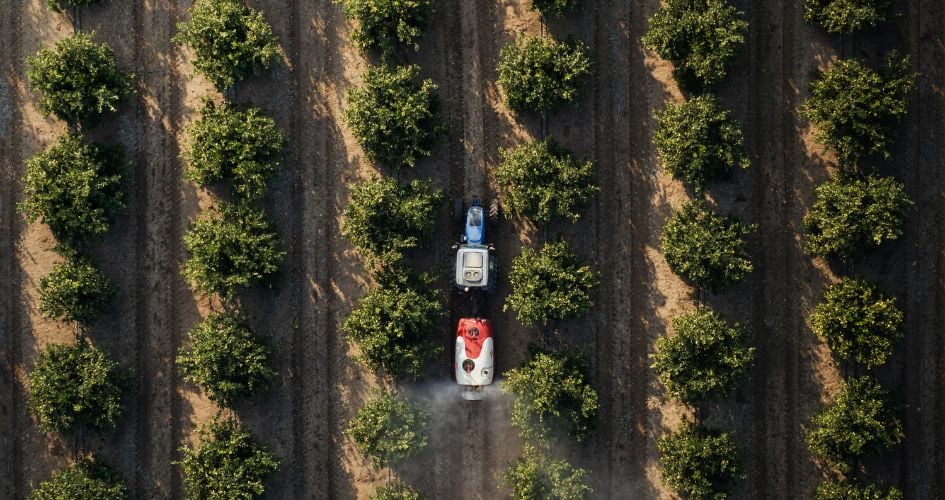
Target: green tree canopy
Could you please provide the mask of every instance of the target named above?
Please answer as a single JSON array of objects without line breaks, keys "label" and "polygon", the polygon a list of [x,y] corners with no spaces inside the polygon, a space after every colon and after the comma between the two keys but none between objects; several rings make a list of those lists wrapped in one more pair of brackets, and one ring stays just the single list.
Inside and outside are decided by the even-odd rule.
[{"label": "green tree canopy", "polygon": [[442,134],[442,128],[437,119],[437,108],[436,85],[429,79],[418,81],[420,66],[412,65],[399,67],[371,66],[365,74],[363,86],[352,88],[347,95],[347,106],[343,114],[345,122],[371,161],[398,168],[412,166],[421,158],[429,156],[433,147]]},{"label": "green tree canopy", "polygon": [[507,105],[514,111],[544,113],[575,101],[593,73],[593,66],[586,44],[575,39],[559,42],[550,37],[539,37],[524,35],[517,39],[515,43],[503,47],[500,52],[498,70],[498,81],[505,93]]},{"label": "green tree canopy", "polygon": [[598,395],[589,382],[589,366],[586,356],[573,350],[559,353],[537,352],[524,366],[507,371],[501,386],[503,391],[512,394],[515,398],[512,408],[512,423],[526,439],[536,438],[542,440],[549,438],[549,432],[564,431],[580,440],[587,438],[595,423],[599,409]]},{"label": "green tree canopy", "polygon": [[659,469],[664,482],[690,499],[707,499],[720,500],[728,497],[729,490],[734,482],[745,477],[740,469],[737,444],[732,433],[721,433],[688,423],[676,431],[661,437],[657,444],[660,455]]},{"label": "green tree canopy", "polygon": [[741,127],[728,110],[723,110],[711,93],[691,98],[683,103],[668,103],[663,111],[657,113],[657,128],[653,141],[666,169],[673,177],[689,184],[697,194],[703,194],[712,181],[728,178],[733,167],[748,168],[749,160],[744,147]]},{"label": "green tree canopy", "polygon": [[377,486],[370,495],[369,500],[421,500],[423,497],[417,490],[399,482],[395,484],[388,484]]},{"label": "green tree canopy", "polygon": [[195,325],[189,334],[190,348],[181,348],[177,361],[183,372],[185,380],[199,385],[206,390],[210,399],[227,407],[238,399],[251,396],[258,390],[266,386],[276,373],[272,366],[269,347],[263,339],[251,330],[242,316],[236,311],[212,312],[205,320]]},{"label": "green tree canopy", "polygon": [[903,319],[903,313],[895,306],[895,298],[885,297],[876,286],[862,280],[846,278],[826,289],[824,301],[817,306],[810,319],[811,326],[815,334],[824,339],[835,354],[842,359],[855,361],[863,364],[868,368],[882,365],[892,353],[893,344],[903,337],[900,329]]},{"label": "green tree canopy", "polygon": [[533,10],[537,10],[543,15],[556,17],[560,17],[575,10],[578,5],[578,0],[531,0],[531,5]]},{"label": "green tree canopy", "polygon": [[54,472],[50,479],[42,482],[29,493],[29,500],[61,500],[65,499],[86,500],[125,500],[128,495],[127,489],[121,477],[113,470],[97,462],[93,456],[81,456],[72,464]]},{"label": "green tree canopy", "polygon": [[895,241],[902,233],[902,226],[907,210],[914,204],[905,193],[904,186],[893,178],[870,175],[863,178],[842,176],[830,179],[815,188],[813,205],[804,218],[804,224],[808,234],[804,247],[810,255],[848,259],[859,255],[878,246],[886,241]]},{"label": "green tree canopy", "polygon": [[495,173],[509,217],[515,215],[527,217],[537,223],[546,223],[557,217],[567,218],[573,222],[579,218],[578,208],[589,200],[600,188],[593,183],[593,164],[589,161],[577,162],[568,151],[558,146],[552,138],[543,140],[526,142],[510,150],[500,149],[502,160]]},{"label": "green tree canopy", "polygon": [[528,326],[546,324],[550,321],[577,317],[586,314],[592,305],[592,296],[599,283],[599,274],[583,263],[565,241],[544,244],[538,251],[526,246],[513,261],[508,278],[513,291],[507,296],[503,310],[513,309],[520,324]]},{"label": "green tree canopy", "polygon": [[122,411],[121,398],[124,384],[117,365],[107,354],[84,341],[72,345],[50,344],[38,356],[34,369],[29,375],[28,390],[29,407],[37,414],[40,429],[45,432],[73,433],[78,426],[86,426],[99,431],[114,426]]},{"label": "green tree canopy", "polygon": [[903,500],[904,497],[902,492],[896,488],[885,489],[878,485],[863,482],[855,480],[847,480],[831,479],[823,482],[818,486],[815,496],[817,500]]},{"label": "green tree canopy", "polygon": [[217,105],[207,98],[201,111],[201,117],[187,126],[184,131],[190,138],[184,145],[182,155],[189,167],[186,171],[186,177],[202,186],[227,179],[232,180],[232,190],[236,196],[247,199],[256,199],[262,195],[268,182],[276,175],[282,159],[286,140],[273,119],[267,116],[260,108],[249,106],[242,109],[227,104]]},{"label": "green tree canopy", "polygon": [[121,147],[100,145],[95,143],[84,144],[80,135],[67,133],[45,151],[38,153],[29,159],[23,181],[26,200],[20,204],[20,209],[31,222],[39,219],[48,225],[59,242],[68,247],[87,242],[93,237],[102,235],[108,230],[118,212],[125,207],[121,185],[126,172],[130,167]]},{"label": "green tree canopy", "polygon": [[698,404],[711,399],[724,397],[741,380],[746,376],[753,360],[754,349],[748,346],[748,330],[739,324],[730,325],[718,314],[706,308],[700,308],[692,312],[673,318],[672,323],[675,335],[671,337],[662,337],[656,342],[657,351],[653,356],[653,368],[657,373],[661,382],[666,386],[669,394],[688,404]]},{"label": "green tree canopy", "polygon": [[29,88],[41,95],[36,105],[40,111],[46,114],[53,114],[72,125],[94,126],[98,121],[104,111],[115,111],[120,100],[133,93],[134,76],[118,70],[112,50],[107,44],[96,44],[92,38],[94,34],[78,32],[71,36],[60,40],[51,48],[45,48],[27,59]]},{"label": "green tree canopy", "polygon": [[757,226],[743,223],[737,220],[713,213],[705,203],[700,201],[686,203],[663,227],[662,242],[664,256],[673,272],[710,291],[717,292],[738,283],[754,268],[747,254],[746,236],[755,230]]},{"label": "green tree canopy", "polygon": [[402,185],[390,178],[372,178],[353,187],[351,201],[344,211],[344,217],[341,224],[341,234],[352,243],[359,252],[373,263],[388,263],[400,261],[404,251],[418,246],[433,236],[436,219],[436,211],[444,201],[443,193],[435,188],[429,180],[417,180]]},{"label": "green tree canopy", "polygon": [[815,23],[830,33],[841,34],[850,34],[863,29],[872,28],[887,20],[890,14],[891,0],[806,0],[804,8],[805,19],[809,22]]},{"label": "green tree canopy", "polygon": [[400,47],[409,47],[419,51],[419,43],[433,13],[433,0],[335,0],[341,4],[346,17],[357,21],[358,25],[350,34],[351,41],[361,50],[377,50],[380,54],[383,61],[395,60]]},{"label": "green tree canopy", "polygon": [[183,238],[190,256],[183,266],[183,276],[199,291],[206,293],[218,293],[225,299],[232,298],[239,289],[263,283],[280,269],[285,253],[281,248],[278,236],[261,210],[244,203],[224,204],[210,215],[199,219]]},{"label": "green tree canopy", "polygon": [[243,429],[237,420],[230,418],[217,418],[197,429],[200,441],[195,447],[181,447],[182,459],[178,464],[182,467],[185,484],[185,496],[189,499],[206,499],[259,498],[265,493],[265,481],[279,466],[280,461],[270,453],[256,444],[249,432]]},{"label": "green tree canopy", "polygon": [[650,20],[648,31],[642,39],[643,45],[674,64],[676,74],[685,84],[696,83],[710,85],[723,79],[732,60],[737,56],[745,42],[748,24],[743,18],[743,14],[725,0],[666,0]]},{"label": "green tree canopy", "polygon": [[853,59],[842,59],[837,61],[826,71],[820,74],[810,82],[810,96],[801,108],[801,114],[817,128],[816,138],[819,143],[836,151],[841,167],[851,167],[863,156],[880,153],[885,157],[889,156],[888,147],[894,135],[894,126],[907,111],[909,95],[915,87],[917,74],[910,71],[910,61],[908,56],[901,57],[895,51],[888,56],[882,73],[873,70],[860,61]]},{"label": "green tree canopy", "polygon": [[224,90],[248,77],[260,74],[281,60],[282,55],[278,40],[261,11],[250,8],[240,0],[197,0],[189,9],[191,20],[177,24],[178,32],[173,38],[175,43],[189,46],[194,52],[193,64],[197,73],[203,75],[219,90]]},{"label": "green tree canopy", "polygon": [[90,6],[101,2],[103,0],[47,0],[47,6],[52,10],[58,12],[65,10],[66,8]]},{"label": "green tree canopy", "polygon": [[513,498],[517,500],[583,500],[589,498],[592,490],[587,483],[587,473],[584,469],[574,467],[565,460],[551,458],[546,452],[531,444],[526,444],[523,453],[508,470],[502,474],[501,479],[504,484],[511,489]]},{"label": "green tree canopy", "polygon": [[355,442],[360,452],[371,461],[375,467],[384,467],[400,461],[419,452],[427,445],[426,428],[429,423],[430,415],[398,393],[387,390],[377,390],[359,410],[349,424],[346,432]]},{"label": "green tree canopy", "polygon": [[901,442],[904,436],[901,423],[886,400],[887,394],[877,382],[868,376],[848,379],[836,397],[835,401],[822,408],[812,419],[813,428],[807,436],[807,444],[813,456],[833,466],[841,472],[851,471],[855,460],[864,455],[890,447]]},{"label": "green tree canopy", "polygon": [[106,277],[85,258],[77,256],[73,256],[55,265],[51,273],[41,278],[39,288],[39,309],[44,317],[66,321],[74,321],[84,325],[91,325],[104,313],[117,293]]}]

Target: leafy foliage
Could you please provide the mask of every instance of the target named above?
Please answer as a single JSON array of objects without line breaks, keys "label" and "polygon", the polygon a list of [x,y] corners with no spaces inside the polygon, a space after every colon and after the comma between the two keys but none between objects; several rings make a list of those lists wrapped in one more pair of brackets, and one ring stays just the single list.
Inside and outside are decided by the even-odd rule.
[{"label": "leafy foliage", "polygon": [[565,460],[552,458],[540,449],[530,444],[526,444],[523,454],[501,477],[502,482],[512,490],[512,497],[517,500],[582,500],[590,497],[591,489],[587,482],[587,472],[583,469],[574,467]]},{"label": "leafy foliage", "polygon": [[815,496],[816,500],[903,500],[904,497],[902,492],[896,488],[885,489],[877,485],[862,482],[854,480],[842,480],[832,479],[823,482],[818,486]]},{"label": "leafy foliage", "polygon": [[99,3],[103,0],[47,0],[47,6],[52,10],[57,12],[65,10],[67,8],[89,6]]},{"label": "leafy foliage", "polygon": [[40,429],[46,432],[72,433],[80,426],[87,426],[100,431],[113,426],[122,413],[121,398],[123,383],[117,364],[102,351],[80,340],[76,345],[49,344],[39,355],[28,382],[29,406],[38,417]]},{"label": "leafy foliage", "polygon": [[749,23],[742,19],[743,15],[726,0],[667,0],[650,20],[649,29],[642,41],[646,48],[653,51],[674,64],[676,75],[686,83],[699,83],[703,85],[710,85],[724,79],[727,67],[738,54],[744,44]]},{"label": "leafy foliage", "polygon": [[185,380],[199,385],[207,390],[210,399],[227,406],[239,398],[251,396],[255,391],[267,385],[276,374],[271,365],[269,349],[263,339],[255,335],[238,312],[234,311],[213,312],[203,321],[197,324],[189,333],[190,349],[181,349],[177,362],[185,375]]},{"label": "leafy foliage", "polygon": [[593,74],[593,67],[587,46],[574,38],[561,43],[549,37],[536,37],[524,35],[517,39],[515,43],[503,47],[500,52],[498,70],[498,81],[505,93],[508,106],[515,111],[544,113],[576,100],[582,88]]},{"label": "leafy foliage", "polygon": [[189,46],[194,52],[193,64],[197,73],[203,75],[219,90],[227,89],[245,78],[259,74],[280,61],[282,55],[277,38],[261,12],[246,6],[241,0],[197,0],[190,8],[191,20],[177,24],[178,32],[173,38],[175,43]]},{"label": "leafy foliage", "polygon": [[243,429],[235,419],[222,419],[218,418],[199,428],[200,442],[196,447],[181,447],[182,459],[178,464],[182,467],[185,481],[186,499],[203,499],[258,498],[265,493],[265,482],[269,475],[279,467],[279,460],[255,443],[249,432]]},{"label": "leafy foliage", "polygon": [[668,103],[665,109],[657,114],[658,126],[653,140],[666,169],[674,178],[682,180],[692,186],[696,193],[703,193],[711,182],[729,177],[732,167],[748,168],[749,162],[744,146],[741,127],[727,110],[722,109],[711,94],[691,98],[682,104]]},{"label": "leafy foliage", "polygon": [[36,107],[45,114],[53,114],[72,125],[82,125],[91,126],[97,123],[101,114],[106,111],[115,111],[120,100],[133,92],[134,76],[120,71],[116,64],[113,52],[107,44],[96,44],[92,39],[93,34],[78,32],[71,36],[58,41],[53,48],[45,48],[27,59],[29,88],[41,94]]},{"label": "leafy foliage", "polygon": [[268,182],[275,176],[282,159],[286,140],[272,118],[268,117],[260,108],[250,106],[242,110],[226,104],[217,105],[208,99],[204,104],[200,118],[185,128],[190,139],[184,146],[182,155],[189,165],[185,176],[202,186],[229,178],[233,179],[233,194],[246,199],[255,199],[262,195]]},{"label": "leafy foliage", "polygon": [[732,434],[715,432],[692,424],[685,424],[682,428],[661,438],[657,444],[660,455],[659,467],[663,480],[676,490],[691,499],[710,499],[719,500],[727,498],[729,488],[734,481],[743,478],[738,459],[737,445]]},{"label": "leafy foliage", "polygon": [[697,404],[710,399],[723,397],[747,374],[752,362],[754,349],[748,346],[748,331],[739,324],[730,325],[718,314],[706,308],[702,308],[675,318],[671,321],[676,334],[672,337],[662,337],[657,342],[657,353],[653,355],[653,368],[658,374],[661,381],[667,388],[669,394],[689,404]]},{"label": "leafy foliage", "polygon": [[576,161],[569,152],[558,146],[552,139],[527,142],[513,149],[500,151],[502,161],[495,173],[498,184],[503,193],[508,215],[523,215],[538,223],[545,223],[556,217],[563,217],[575,222],[579,217],[577,208],[588,201],[599,189],[593,182],[592,163],[588,161],[581,163]]},{"label": "leafy foliage", "polygon": [[662,243],[664,256],[673,272],[711,291],[716,292],[740,282],[753,268],[747,254],[747,246],[745,237],[756,229],[756,225],[749,225],[733,219],[713,213],[706,204],[700,201],[686,203],[669,221],[664,227],[662,235]]},{"label": "leafy foliage", "polygon": [[130,166],[124,157],[123,149],[116,146],[105,146],[93,143],[84,144],[80,135],[68,133],[59,138],[48,150],[38,153],[28,160],[27,167],[23,180],[26,200],[19,207],[30,222],[40,219],[48,225],[60,243],[70,246],[85,242],[91,238],[105,233],[119,211],[125,207],[121,184],[126,171]]},{"label": "leafy foliage", "polygon": [[224,204],[210,216],[199,219],[184,237],[185,245],[191,257],[183,264],[183,274],[197,290],[207,293],[218,293],[226,299],[233,297],[238,288],[252,286],[263,282],[280,269],[285,253],[280,247],[279,239],[262,211],[247,204]]},{"label": "leafy foliage", "polygon": [[350,422],[346,432],[355,442],[360,452],[371,460],[374,467],[385,467],[417,453],[428,444],[425,430],[429,422],[430,415],[423,410],[395,392],[384,390],[377,390],[372,396],[359,410]]},{"label": "leafy foliage", "polygon": [[847,380],[834,402],[822,408],[812,421],[814,428],[807,436],[807,442],[812,455],[832,465],[842,472],[848,472],[852,467],[851,460],[899,443],[904,437],[901,423],[886,401],[886,393],[878,383],[869,377],[865,376]]},{"label": "leafy foliage", "polygon": [[880,73],[870,68],[860,61],[852,59],[836,61],[830,68],[810,82],[810,96],[801,109],[802,116],[818,128],[816,139],[822,144],[836,151],[841,165],[845,167],[852,166],[864,155],[880,153],[885,157],[889,156],[888,146],[893,136],[893,127],[907,111],[909,94],[915,88],[917,74],[909,71],[910,61],[908,56],[900,57],[895,51],[887,57],[884,71]]},{"label": "leafy foliage", "polygon": [[818,256],[848,258],[855,257],[887,241],[895,241],[902,233],[902,224],[908,208],[913,204],[904,191],[904,186],[893,178],[870,175],[864,178],[844,177],[834,178],[816,187],[813,206],[803,219],[808,235],[804,248],[807,253]]},{"label": "leafy foliage", "polygon": [[844,34],[850,34],[863,29],[875,27],[888,19],[890,12],[891,0],[806,0],[804,12],[806,21],[815,23],[831,33]]},{"label": "leafy foliage", "polygon": [[560,17],[576,9],[578,4],[578,0],[532,0],[531,2],[533,10],[538,10],[543,15],[548,15],[556,17]]},{"label": "leafy foliage", "polygon": [[389,263],[401,260],[404,251],[416,247],[432,237],[435,228],[436,210],[442,205],[444,198],[443,193],[435,188],[429,180],[416,180],[402,186],[390,178],[373,178],[353,187],[351,203],[346,207],[340,233],[353,244],[361,254],[373,262]]},{"label": "leafy foliage", "polygon": [[515,396],[512,408],[512,424],[518,428],[524,438],[546,439],[549,431],[563,430],[581,440],[587,437],[592,429],[599,410],[598,394],[589,384],[589,366],[586,357],[578,352],[569,351],[558,353],[537,352],[523,367],[512,369],[505,373],[506,380],[501,383],[502,390]]},{"label": "leafy foliage", "polygon": [[394,485],[382,485],[375,488],[368,499],[372,500],[420,500],[423,498],[418,491],[401,483]]},{"label": "leafy foliage", "polygon": [[365,74],[363,86],[352,88],[347,95],[347,107],[344,112],[344,120],[370,160],[398,168],[414,165],[419,159],[430,155],[432,148],[441,136],[442,128],[437,119],[436,83],[429,79],[418,82],[420,66],[412,65],[394,68],[383,66],[370,67]]},{"label": "leafy foliage", "polygon": [[124,500],[127,496],[127,488],[119,475],[111,469],[99,463],[91,456],[80,456],[76,462],[53,473],[52,478],[39,484],[29,495],[29,500],[59,500],[64,499],[87,500]]},{"label": "leafy foliage", "polygon": [[433,0],[335,0],[342,4],[343,11],[347,17],[358,21],[358,27],[350,33],[350,37],[353,43],[362,50],[377,50],[381,55],[382,60],[388,61],[395,58],[398,48],[404,46],[419,50],[419,41],[433,13]]},{"label": "leafy foliage", "polygon": [[886,297],[873,285],[861,280],[847,278],[829,287],[825,293],[823,302],[816,307],[810,321],[814,333],[825,340],[830,348],[842,359],[852,359],[870,368],[883,364],[892,351],[893,343],[903,337],[899,329],[903,319],[902,313],[895,305],[895,299]]},{"label": "leafy foliage", "polygon": [[54,266],[50,274],[41,278],[39,287],[40,311],[45,317],[67,321],[73,321],[86,325],[91,325],[103,314],[117,293],[106,277],[85,258],[74,256]]},{"label": "leafy foliage", "polygon": [[550,321],[576,317],[586,314],[592,304],[592,296],[599,283],[599,274],[586,265],[573,252],[565,240],[554,243],[547,243],[537,251],[528,247],[523,248],[521,253],[513,261],[509,275],[512,291],[507,297],[503,310],[511,309],[515,311],[517,319],[524,325],[544,325]]}]

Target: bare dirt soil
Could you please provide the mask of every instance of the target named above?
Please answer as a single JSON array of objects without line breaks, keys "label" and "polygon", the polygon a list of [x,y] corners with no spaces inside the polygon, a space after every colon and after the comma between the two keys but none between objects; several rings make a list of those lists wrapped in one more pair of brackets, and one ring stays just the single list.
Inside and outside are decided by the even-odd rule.
[{"label": "bare dirt soil", "polygon": [[[802,219],[815,185],[828,177],[833,158],[818,147],[795,109],[805,98],[811,70],[838,56],[857,56],[879,64],[890,47],[909,52],[922,76],[890,159],[876,162],[882,172],[900,177],[916,204],[901,239],[858,264],[853,272],[882,281],[906,313],[905,340],[879,376],[890,389],[904,419],[906,442],[867,463],[871,474],[904,489],[907,498],[945,498],[945,345],[939,331],[945,306],[945,6],[939,0],[907,0],[899,5],[900,16],[882,29],[853,38],[831,37],[803,22],[801,1],[735,1],[751,22],[748,46],[716,93],[743,123],[752,167],[710,190],[720,208],[760,227],[750,241],[756,271],[734,291],[706,298],[706,304],[749,326],[758,357],[750,379],[730,401],[705,409],[708,424],[735,431],[743,447],[747,478],[735,493],[738,498],[808,498],[822,475],[805,450],[804,436],[810,417],[847,375],[810,331],[805,319],[835,272],[802,254]],[[559,451],[589,470],[596,497],[606,498],[673,497],[658,478],[656,440],[692,412],[665,397],[648,364],[656,339],[668,333],[670,319],[698,303],[693,290],[670,272],[660,253],[659,231],[672,210],[689,199],[683,187],[662,173],[651,142],[654,112],[668,99],[681,99],[670,65],[641,49],[639,40],[659,0],[585,0],[579,13],[543,26],[527,0],[469,1],[443,0],[418,53],[410,56],[438,86],[447,140],[403,178],[429,177],[452,197],[495,194],[491,175],[500,149],[542,135],[540,120],[507,111],[495,82],[498,51],[522,32],[578,37],[590,46],[597,63],[596,76],[577,106],[549,116],[547,134],[595,163],[602,191],[577,224],[552,224],[547,237],[565,236],[603,274],[601,287],[590,318],[558,324],[559,342],[588,351],[602,404],[599,431],[584,444],[562,445]],[[237,407],[236,413],[284,462],[267,487],[271,498],[362,498],[389,473],[372,470],[342,433],[348,418],[383,379],[353,362],[339,325],[370,281],[357,257],[338,231],[350,184],[379,173],[363,156],[341,119],[345,91],[358,83],[368,63],[348,41],[349,26],[332,0],[256,0],[283,43],[285,66],[240,85],[236,98],[266,108],[288,136],[287,162],[263,203],[281,233],[287,252],[285,271],[275,290],[253,290],[241,299],[256,328],[273,336],[280,378],[265,396]],[[88,443],[123,473],[135,498],[181,498],[183,491],[176,451],[217,410],[196,387],[183,383],[173,361],[189,327],[216,305],[192,292],[179,275],[184,230],[214,200],[182,179],[178,145],[182,127],[195,118],[202,96],[222,97],[193,73],[188,53],[169,41],[191,2],[184,0],[135,0],[82,9],[81,26],[112,45],[121,65],[138,75],[138,94],[90,134],[97,140],[125,144],[136,162],[128,183],[128,209],[93,251],[94,259],[122,291],[111,315],[94,328],[91,339],[113,354],[130,375],[126,414],[116,430]],[[72,32],[71,14],[49,12],[43,0],[0,0],[0,213],[0,498],[19,498],[71,457],[72,443],[39,433],[25,403],[24,387],[37,352],[47,343],[72,341],[70,327],[41,318],[36,309],[36,284],[57,260],[48,228],[26,223],[16,210],[25,160],[66,130],[63,124],[39,113],[25,82],[25,57]],[[438,334],[446,352],[409,391],[423,400],[434,416],[430,447],[394,472],[433,498],[502,498],[496,478],[521,449],[501,397],[481,406],[458,403],[448,381],[453,326],[469,305],[443,291],[449,316]],[[540,333],[520,326],[500,305],[508,286],[503,282],[484,309],[497,326],[499,371],[519,365]],[[448,280],[449,246],[460,234],[445,208],[436,241],[414,261]],[[505,267],[523,246],[546,237],[518,220],[489,228]]]}]

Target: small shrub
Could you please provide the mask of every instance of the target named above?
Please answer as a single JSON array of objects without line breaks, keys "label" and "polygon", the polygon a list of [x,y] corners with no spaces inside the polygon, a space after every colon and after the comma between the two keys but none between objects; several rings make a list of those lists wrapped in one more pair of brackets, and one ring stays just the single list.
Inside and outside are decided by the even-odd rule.
[{"label": "small shrub", "polygon": [[377,50],[380,54],[383,61],[395,60],[399,47],[409,47],[419,51],[419,42],[433,14],[433,0],[335,0],[341,4],[347,18],[357,20],[358,26],[350,34],[351,41],[361,50]]},{"label": "small shrub", "polygon": [[578,4],[578,0],[531,0],[532,10],[538,10],[541,14],[556,17],[560,17],[575,10]]},{"label": "small shrub", "polygon": [[39,287],[40,311],[44,317],[66,321],[74,321],[84,325],[91,325],[104,313],[117,293],[106,277],[84,258],[75,256],[55,265],[51,273],[41,278]]},{"label": "small shrub", "polygon": [[659,468],[663,481],[680,493],[691,499],[726,499],[729,491],[734,482],[745,477],[740,470],[737,445],[732,434],[715,432],[692,424],[685,424],[682,428],[659,439],[657,446],[660,454]]},{"label": "small shrub", "polygon": [[424,497],[416,490],[399,482],[394,485],[382,485],[375,488],[370,495],[369,500],[420,500]]},{"label": "small shrub", "polygon": [[507,297],[503,310],[513,309],[520,324],[528,326],[546,324],[550,321],[577,317],[586,314],[592,305],[592,296],[599,283],[599,274],[586,265],[575,255],[566,242],[547,243],[537,251],[528,247],[523,248],[521,253],[513,260],[508,279],[513,290]]},{"label": "small shrub", "polygon": [[501,475],[501,482],[512,490],[512,498],[519,500],[535,500],[539,499],[556,500],[583,500],[589,498],[592,490],[587,483],[587,473],[584,469],[574,467],[565,460],[551,458],[547,453],[532,445],[526,444],[523,453],[510,468]]},{"label": "small shrub", "polygon": [[841,34],[850,34],[863,29],[874,28],[889,18],[891,4],[891,0],[806,0],[804,9],[805,19],[809,22],[815,23],[830,33]]},{"label": "small shrub", "polygon": [[395,392],[379,390],[361,407],[350,422],[346,432],[355,442],[360,452],[369,459],[375,467],[384,467],[400,461],[419,452],[427,445],[426,428],[429,423],[430,415]]},{"label": "small shrub", "polygon": [[523,35],[516,42],[502,48],[499,56],[498,81],[505,93],[507,105],[514,111],[543,113],[573,102],[577,99],[583,86],[588,82],[593,73],[593,68],[588,49],[585,44],[575,39],[560,42],[548,37],[536,37]]},{"label": "small shrub", "polygon": [[903,500],[904,497],[902,492],[896,488],[885,489],[875,484],[864,483],[856,480],[845,480],[831,479],[823,482],[818,486],[815,496],[816,500]]},{"label": "small shrub", "polygon": [[71,464],[53,473],[51,479],[42,482],[29,493],[29,500],[57,500],[68,499],[91,500],[123,500],[128,497],[127,489],[121,477],[113,470],[97,462],[93,456],[80,456],[73,464]]}]

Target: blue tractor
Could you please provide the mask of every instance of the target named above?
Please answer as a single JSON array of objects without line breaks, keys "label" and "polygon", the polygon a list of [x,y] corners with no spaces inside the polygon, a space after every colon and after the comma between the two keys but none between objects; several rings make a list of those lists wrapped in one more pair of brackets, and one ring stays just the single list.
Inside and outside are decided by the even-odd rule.
[{"label": "blue tractor", "polygon": [[[454,246],[456,252],[454,287],[464,293],[476,291],[494,292],[497,279],[497,273],[494,255],[494,246],[485,242],[487,216],[494,220],[498,214],[498,202],[493,202],[488,213],[484,209],[478,197],[473,197],[470,205],[465,211],[465,232],[460,243]],[[461,199],[454,206],[454,214],[462,217],[464,206]]]}]

